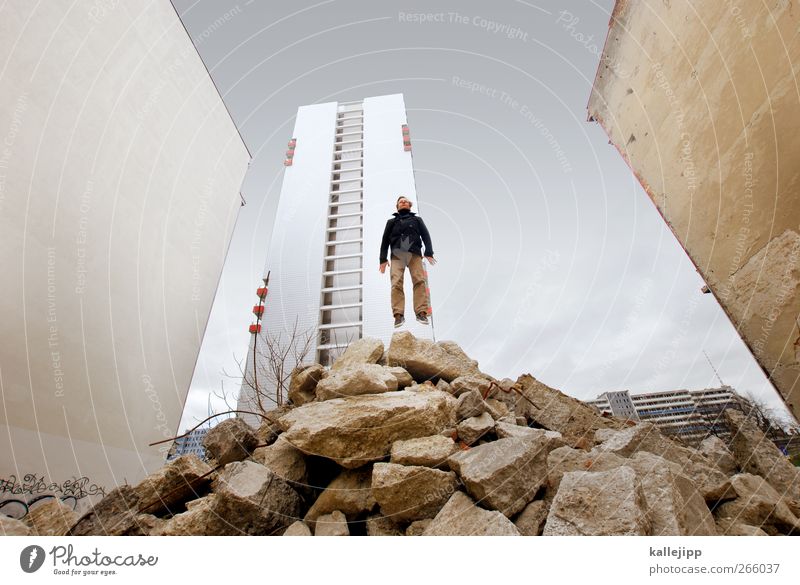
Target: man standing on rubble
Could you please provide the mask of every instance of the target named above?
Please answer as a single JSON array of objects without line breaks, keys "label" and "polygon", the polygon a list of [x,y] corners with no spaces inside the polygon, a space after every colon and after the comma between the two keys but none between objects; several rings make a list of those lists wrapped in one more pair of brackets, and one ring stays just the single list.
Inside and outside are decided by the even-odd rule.
[{"label": "man standing on rubble", "polygon": [[396,202],[397,212],[387,221],[380,248],[380,272],[384,273],[389,262],[387,256],[388,250],[391,246],[391,303],[394,316],[394,326],[399,327],[404,323],[405,301],[403,285],[406,266],[412,277],[414,310],[418,322],[428,324],[428,306],[424,270],[422,262],[422,244],[424,244],[424,256],[432,266],[436,261],[433,256],[433,249],[429,232],[422,218],[411,212],[412,201],[401,195]]}]

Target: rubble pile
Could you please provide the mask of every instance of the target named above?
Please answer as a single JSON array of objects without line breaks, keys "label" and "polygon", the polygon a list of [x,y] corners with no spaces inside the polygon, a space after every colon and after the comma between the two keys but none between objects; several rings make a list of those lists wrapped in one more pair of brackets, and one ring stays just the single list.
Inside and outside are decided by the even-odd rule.
[{"label": "rubble pile", "polygon": [[259,430],[238,419],[228,419],[210,431],[205,440],[209,465],[190,455],[178,458],[136,486],[119,486],[81,518],[67,518],[57,504],[24,523],[4,519],[2,529],[44,534],[100,535],[287,535],[782,535],[800,532],[800,474],[755,427],[734,411],[725,413],[738,431],[731,449],[714,436],[694,450],[666,438],[650,423],[633,424],[599,415],[594,409],[524,374],[516,381],[489,377],[453,342],[434,343],[396,332],[387,352],[379,340],[363,339],[353,343],[328,371],[317,364],[296,368],[288,395],[292,403],[269,414]]}]

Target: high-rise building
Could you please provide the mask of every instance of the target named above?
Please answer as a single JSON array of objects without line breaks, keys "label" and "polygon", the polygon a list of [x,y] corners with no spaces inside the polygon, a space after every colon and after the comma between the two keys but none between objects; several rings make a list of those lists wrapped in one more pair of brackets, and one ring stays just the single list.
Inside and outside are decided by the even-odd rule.
[{"label": "high-rise building", "polygon": [[167,462],[184,455],[193,454],[197,455],[202,460],[206,460],[205,447],[202,445],[206,435],[210,429],[207,427],[203,428],[198,428],[192,431],[188,434],[175,440],[167,456]]},{"label": "high-rise building", "polygon": [[[238,407],[242,410],[258,410],[257,393],[275,397],[275,380],[263,351],[270,338],[284,349],[294,330],[311,337],[303,362],[329,364],[350,342],[367,336],[381,339],[387,347],[394,329],[390,300],[390,274],[379,272],[379,249],[386,222],[395,210],[395,201],[401,194],[413,200],[413,212],[419,211],[412,161],[411,142],[402,93],[368,98],[361,101],[317,104],[299,107],[286,159],[286,167],[266,264],[269,280],[260,333],[252,335]],[[419,325],[413,318],[410,277],[406,271],[406,329],[418,337],[433,338],[432,325]],[[281,363],[285,377],[298,362],[292,351]],[[272,402],[264,396],[260,405],[268,410]],[[257,417],[243,416],[250,424],[258,425]]]},{"label": "high-rise building", "polygon": [[678,390],[630,395],[628,391],[605,392],[589,403],[603,413],[627,419],[654,423],[665,435],[678,437],[689,443],[696,443],[709,434],[714,434],[724,438],[732,434],[720,414],[726,409],[737,406],[735,394],[730,386],[699,390]]}]

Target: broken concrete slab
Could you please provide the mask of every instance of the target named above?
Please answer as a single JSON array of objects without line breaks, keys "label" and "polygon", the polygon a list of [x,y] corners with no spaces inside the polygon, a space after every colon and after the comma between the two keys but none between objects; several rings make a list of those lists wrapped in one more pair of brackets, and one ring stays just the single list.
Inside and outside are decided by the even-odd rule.
[{"label": "broken concrete slab", "polygon": [[432,435],[413,439],[397,441],[392,444],[390,458],[390,462],[403,465],[422,466],[438,468],[447,466],[447,458],[459,449],[452,438],[439,435]]},{"label": "broken concrete slab", "polygon": [[248,457],[259,443],[254,430],[240,418],[229,418],[213,428],[206,434],[203,443],[212,465],[225,465],[231,462],[240,461]]},{"label": "broken concrete slab", "polygon": [[294,405],[299,406],[314,401],[316,398],[315,390],[318,383],[326,375],[326,370],[321,364],[305,364],[295,367],[291,374],[289,389],[287,394],[288,398]]},{"label": "broken concrete slab", "polygon": [[316,519],[314,536],[349,536],[350,532],[345,515],[340,511],[336,510],[328,514],[323,515]]},{"label": "broken concrete slab", "polygon": [[377,364],[382,358],[384,351],[384,346],[381,340],[374,338],[365,337],[357,340],[349,344],[346,349],[335,361],[331,366],[330,371],[333,373],[356,366],[367,364]]},{"label": "broken concrete slab", "polygon": [[470,359],[455,343],[446,341],[435,343],[425,339],[418,339],[408,332],[398,332],[393,335],[387,355],[387,362],[389,366],[402,366],[419,382],[433,378],[440,379],[450,382],[462,375],[480,374],[477,362]]},{"label": "broken concrete slab", "polygon": [[396,391],[398,387],[398,381],[394,374],[386,367],[375,364],[359,364],[335,371],[331,371],[328,375],[317,384],[316,389],[317,400],[323,401],[350,396],[377,394]]},{"label": "broken concrete slab", "polygon": [[507,517],[497,511],[491,511],[480,508],[465,493],[456,491],[451,497],[425,530],[422,536],[519,536],[520,534],[516,527]]},{"label": "broken concrete slab", "polygon": [[475,416],[464,420],[457,425],[457,431],[459,439],[468,445],[472,445],[487,434],[494,431],[495,425],[494,419],[488,412],[484,412],[479,416]]},{"label": "broken concrete slab", "polygon": [[372,485],[373,496],[378,503],[382,514],[397,523],[414,521],[434,517],[459,486],[455,473],[443,471],[427,467],[399,465],[392,463],[376,463],[373,468]]}]

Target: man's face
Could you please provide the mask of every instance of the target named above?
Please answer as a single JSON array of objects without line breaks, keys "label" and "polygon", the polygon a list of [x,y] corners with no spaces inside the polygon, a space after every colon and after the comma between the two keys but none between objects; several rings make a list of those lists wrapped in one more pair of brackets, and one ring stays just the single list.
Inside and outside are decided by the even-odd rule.
[{"label": "man's face", "polygon": [[397,203],[397,207],[398,211],[404,209],[408,209],[409,211],[411,207],[411,203],[408,199],[404,198],[400,198]]}]

